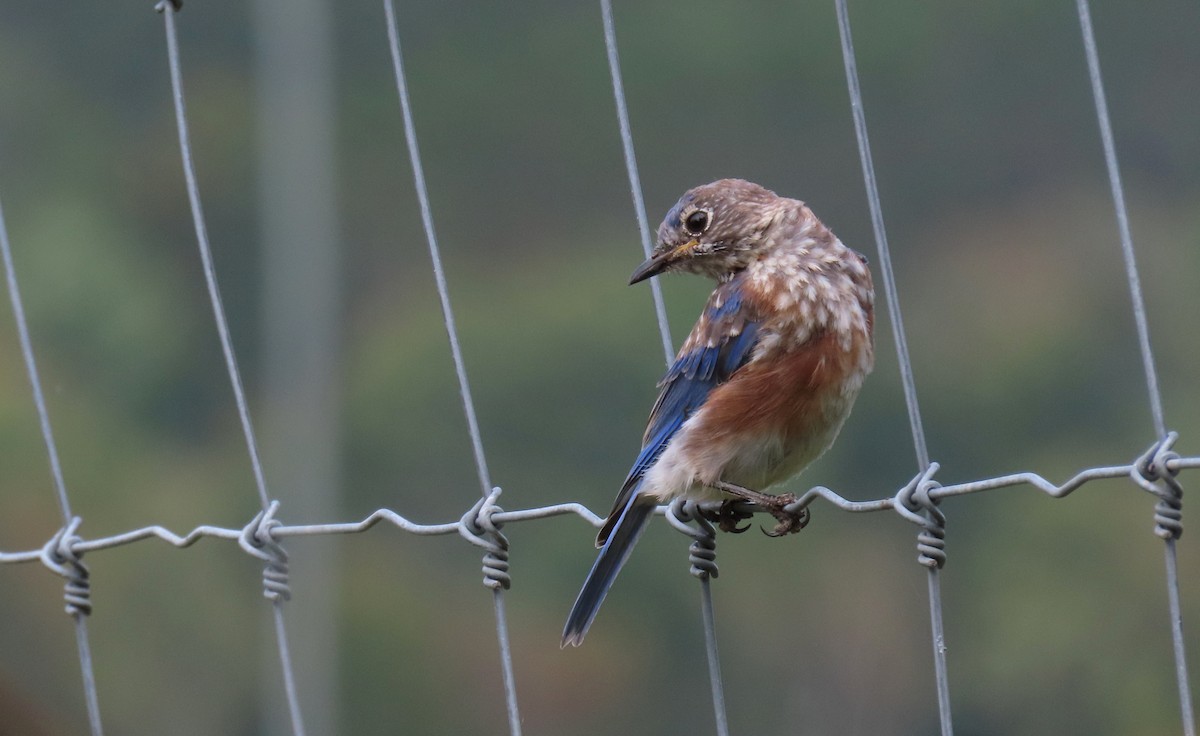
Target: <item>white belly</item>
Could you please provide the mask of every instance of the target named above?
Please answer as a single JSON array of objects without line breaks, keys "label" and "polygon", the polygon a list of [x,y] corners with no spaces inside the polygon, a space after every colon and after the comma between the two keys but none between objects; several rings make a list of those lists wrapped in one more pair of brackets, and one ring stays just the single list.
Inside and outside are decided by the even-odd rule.
[{"label": "white belly", "polygon": [[702,451],[694,450],[695,445],[688,441],[690,435],[703,429],[706,419],[703,407],[683,425],[656,462],[646,473],[641,491],[667,502],[681,496],[699,500],[716,500],[728,497],[708,484],[720,480],[754,490],[763,491],[796,475],[822,454],[831,446],[843,424],[853,400],[852,394],[826,407],[827,413],[802,433],[767,432],[755,435],[738,434],[724,436],[717,442],[707,442]]}]

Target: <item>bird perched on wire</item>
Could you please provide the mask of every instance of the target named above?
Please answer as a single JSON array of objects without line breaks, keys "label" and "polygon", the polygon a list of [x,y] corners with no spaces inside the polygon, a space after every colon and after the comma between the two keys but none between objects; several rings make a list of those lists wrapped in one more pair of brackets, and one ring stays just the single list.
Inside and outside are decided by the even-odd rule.
[{"label": "bird perched on wire", "polygon": [[845,245],[800,201],[779,196],[755,183],[726,178],[689,190],[670,210],[658,230],[655,252],[631,275],[631,285],[666,272],[680,271],[709,276],[718,282],[699,319],[659,386],[661,390],[650,416],[640,452],[596,541],[600,551],[566,622],[561,645],[581,644],[606,594],[657,504],[680,498],[724,501],[721,528],[736,532],[731,503],[742,498],[775,515],[774,537],[798,530],[807,520],[807,511],[791,512],[786,507],[797,499],[791,494],[771,495],[762,491],[798,473],[831,446],[872,366],[873,286],[865,258]]}]

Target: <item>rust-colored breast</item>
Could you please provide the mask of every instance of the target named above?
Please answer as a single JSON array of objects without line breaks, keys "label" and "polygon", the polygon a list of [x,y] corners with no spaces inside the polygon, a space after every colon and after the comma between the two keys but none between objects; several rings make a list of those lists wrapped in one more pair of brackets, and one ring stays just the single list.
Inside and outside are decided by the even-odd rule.
[{"label": "rust-colored breast", "polygon": [[840,403],[857,361],[854,350],[844,351],[836,334],[823,333],[792,350],[783,349],[747,365],[725,384],[715,389],[705,406],[705,421],[691,439],[700,445],[732,436],[779,434],[787,437],[817,429],[814,425],[835,419],[827,416],[829,409]]}]

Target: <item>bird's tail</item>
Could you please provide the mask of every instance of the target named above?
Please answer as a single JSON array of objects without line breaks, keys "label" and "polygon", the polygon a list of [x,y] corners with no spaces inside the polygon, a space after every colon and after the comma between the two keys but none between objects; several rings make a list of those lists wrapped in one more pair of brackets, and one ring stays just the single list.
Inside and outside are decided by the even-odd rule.
[{"label": "bird's tail", "polygon": [[633,492],[603,545],[588,575],[568,617],[564,628],[561,646],[571,645],[577,646],[582,643],[607,593],[628,557],[656,506],[655,500]]}]

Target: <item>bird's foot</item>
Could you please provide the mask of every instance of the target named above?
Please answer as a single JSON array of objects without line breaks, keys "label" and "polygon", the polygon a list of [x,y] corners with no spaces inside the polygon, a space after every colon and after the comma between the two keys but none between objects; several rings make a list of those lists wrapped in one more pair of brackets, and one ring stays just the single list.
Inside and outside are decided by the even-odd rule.
[{"label": "bird's foot", "polygon": [[708,522],[714,522],[721,531],[730,533],[739,534],[750,528],[750,524],[739,526],[741,522],[752,518],[753,513],[739,507],[742,499],[728,499],[723,501],[717,511],[704,514]]},{"label": "bird's foot", "polygon": [[809,523],[811,516],[809,509],[805,507],[792,512],[786,508],[797,500],[795,495],[790,492],[776,496],[771,496],[772,501],[766,505],[766,509],[777,521],[776,525],[771,531],[763,530],[768,537],[778,537],[793,533],[799,532]]},{"label": "bird's foot", "polygon": [[[776,495],[756,491],[718,480],[713,486],[720,490],[751,502],[761,507],[773,516],[777,522],[776,526],[770,530],[762,529],[767,536],[778,537],[798,532],[809,523],[811,515],[807,507],[792,511],[786,508],[798,499],[792,492]],[[727,531],[725,517],[728,508],[730,514],[737,514],[732,505],[736,501],[725,501],[717,515],[721,530]],[[732,522],[733,530],[739,532],[745,529],[736,529],[736,523],[745,517],[734,517]]]}]

